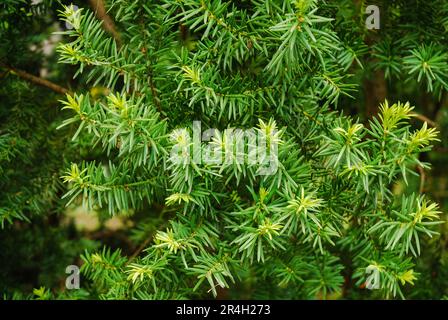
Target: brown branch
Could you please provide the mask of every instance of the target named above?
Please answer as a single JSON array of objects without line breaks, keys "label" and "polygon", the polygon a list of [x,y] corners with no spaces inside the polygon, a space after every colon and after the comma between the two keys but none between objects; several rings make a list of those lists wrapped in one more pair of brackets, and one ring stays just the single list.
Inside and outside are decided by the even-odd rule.
[{"label": "brown branch", "polygon": [[417,166],[417,170],[419,171],[420,175],[420,183],[419,192],[421,195],[424,191],[426,176],[424,168],[420,166]]},{"label": "brown branch", "polygon": [[146,239],[145,240],[136,250],[130,257],[126,263],[127,264],[129,264],[131,262],[142,252],[152,239],[152,233],[151,236]]},{"label": "brown branch", "polygon": [[95,12],[95,16],[99,19],[103,21],[102,27],[113,36],[119,46],[121,43],[121,38],[113,20],[108,14],[103,0],[89,0],[89,2],[92,8]]},{"label": "brown branch", "polygon": [[437,123],[436,122],[421,114],[419,114],[414,112],[410,114],[420,120],[424,122],[427,122],[430,126],[435,127],[437,127]]},{"label": "brown branch", "polygon": [[47,88],[57,93],[62,94],[71,94],[70,90],[67,89],[50,81],[31,74],[25,71],[14,68],[3,63],[0,63],[0,67],[5,69],[9,71],[11,73],[21,78],[30,82]]},{"label": "brown branch", "polygon": [[[141,254],[141,253],[148,245],[154,237],[154,232],[149,232],[148,236],[146,238],[143,243],[141,243],[138,247],[131,255],[126,263],[127,266],[130,262],[131,262],[137,257]],[[159,219],[162,219],[164,214],[165,214],[166,210],[165,211],[166,208],[162,206],[162,208],[160,212]],[[168,223],[168,221],[164,221],[160,226],[161,227],[165,226],[166,223]]]},{"label": "brown branch", "polygon": [[441,153],[448,153],[448,148],[441,147],[437,147],[437,145],[433,150],[434,152]]},{"label": "brown branch", "polygon": [[151,90],[152,95],[153,97],[153,101],[161,116],[162,116],[162,109],[160,103],[160,101],[158,97],[157,91],[154,84],[153,79],[152,73],[149,77],[149,82]]},{"label": "brown branch", "polygon": [[387,84],[385,78],[384,71],[378,70],[372,73],[371,77],[366,77],[363,81],[363,85],[365,100],[365,114],[367,119],[370,119],[378,113],[378,106],[386,100],[387,94]]}]

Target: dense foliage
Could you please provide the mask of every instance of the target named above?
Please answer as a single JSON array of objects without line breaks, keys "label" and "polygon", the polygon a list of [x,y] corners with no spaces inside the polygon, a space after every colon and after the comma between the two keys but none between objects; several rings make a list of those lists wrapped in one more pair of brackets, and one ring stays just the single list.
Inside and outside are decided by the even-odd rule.
[{"label": "dense foliage", "polygon": [[[23,255],[29,258],[30,240],[42,241],[40,250],[47,267],[37,266],[43,279],[31,280],[37,298],[170,299],[195,298],[266,298],[275,299],[442,298],[446,296],[447,231],[442,211],[425,188],[433,144],[444,145],[444,131],[436,121],[447,102],[448,78],[448,3],[444,1],[379,1],[382,22],[379,31],[366,29],[365,1],[267,0],[236,1],[212,0],[155,1],[117,0],[105,2],[109,12],[101,15],[87,7],[42,2],[42,11],[31,14],[33,23],[43,27],[59,9],[58,35],[63,37],[56,49],[59,63],[51,80],[72,88],[46,86],[57,93],[58,98],[35,88],[14,67],[27,69],[40,63],[34,51],[18,62],[8,50],[0,46],[0,61],[5,73],[1,89],[0,167],[2,192],[0,201],[1,242],[6,244],[5,260],[23,239]],[[31,39],[15,35],[7,21],[23,21],[17,29],[48,36],[48,31],[30,28],[29,17],[16,7],[22,1],[8,0],[0,19],[2,35],[22,52],[28,52]],[[63,290],[64,271],[67,264],[82,264],[81,290]],[[81,206],[100,221],[99,231],[89,232],[78,229],[79,219],[71,214]],[[15,285],[20,277],[0,281],[6,297],[27,296],[26,288]],[[121,223],[118,232],[104,226],[112,217]],[[266,145],[255,150],[249,130]],[[12,273],[13,262],[4,266],[6,274]],[[250,161],[253,150],[258,161]],[[242,150],[234,146],[245,142]],[[37,8],[25,3],[24,8]]]}]

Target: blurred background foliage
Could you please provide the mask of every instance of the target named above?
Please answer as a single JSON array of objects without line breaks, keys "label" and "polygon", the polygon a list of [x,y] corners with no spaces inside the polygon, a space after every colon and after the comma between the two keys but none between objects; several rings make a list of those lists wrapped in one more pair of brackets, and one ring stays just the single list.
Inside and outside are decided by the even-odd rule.
[{"label": "blurred background foliage", "polygon": [[[102,0],[77,1],[25,0],[2,0],[0,4],[0,260],[0,291],[4,298],[88,298],[88,293],[82,290],[65,291],[65,267],[70,264],[80,264],[79,256],[86,250],[106,245],[112,248],[120,248],[129,256],[141,251],[152,234],[164,224],[163,214],[168,214],[157,207],[145,208],[128,216],[111,218],[103,212],[87,213],[79,208],[65,209],[66,200],[60,200],[65,191],[60,178],[70,163],[101,158],[101,153],[90,152],[88,139],[70,142],[72,135],[56,128],[65,117],[58,100],[63,98],[62,93],[87,89],[93,96],[107,94],[102,87],[81,87],[85,82],[82,75],[75,79],[71,78],[75,71],[70,65],[57,63],[58,58],[54,47],[63,37],[54,33],[68,27],[56,17],[63,3],[96,9],[97,17],[103,20],[103,27],[115,37],[119,37],[120,26],[115,24],[106,12],[107,6]],[[423,1],[413,0],[379,1],[342,0],[327,2],[321,15],[333,17],[336,31],[351,53],[339,59],[352,76],[349,81],[357,87],[350,97],[341,97],[336,109],[360,119],[364,123],[378,112],[378,107],[384,100],[410,102],[417,114],[413,121],[417,129],[425,121],[440,131],[440,141],[432,152],[422,154],[421,160],[432,164],[432,171],[421,171],[421,177],[412,177],[409,181],[410,187],[404,189],[404,182],[397,183],[394,190],[395,194],[418,192],[426,194],[441,205],[442,220],[447,220],[448,196],[448,67],[448,3],[444,0]],[[424,255],[418,268],[432,272],[421,272],[419,283],[409,296],[417,298],[438,298],[447,296],[448,262],[448,224],[442,224],[438,235],[422,251]],[[369,4],[380,6],[381,26],[379,30],[367,30],[365,26],[365,8]],[[339,298],[363,298],[354,291],[346,290]],[[187,35],[184,41],[188,46],[194,46],[194,35]],[[250,1],[239,1],[241,6]],[[247,289],[236,287],[243,293]],[[277,295],[281,299],[280,288]]]}]

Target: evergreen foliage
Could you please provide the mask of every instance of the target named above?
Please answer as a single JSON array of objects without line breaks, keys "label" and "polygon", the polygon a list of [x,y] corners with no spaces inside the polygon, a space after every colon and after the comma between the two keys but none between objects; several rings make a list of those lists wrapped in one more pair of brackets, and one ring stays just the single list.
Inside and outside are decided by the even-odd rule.
[{"label": "evergreen foliage", "polygon": [[[448,87],[447,1],[385,1],[381,5],[382,29],[375,31],[365,29],[365,1],[269,0],[232,1],[216,0],[149,1],[117,0],[106,3],[119,31],[119,38],[104,28],[104,23],[91,9],[58,4],[61,23],[70,27],[58,32],[65,39],[57,47],[60,66],[69,65],[80,86],[59,99],[62,111],[46,121],[41,114],[30,127],[18,128],[13,107],[4,111],[0,136],[2,188],[9,191],[1,194],[0,221],[5,229],[16,220],[31,220],[29,215],[49,210],[49,202],[62,213],[62,203],[70,208],[80,206],[103,217],[116,216],[134,221],[128,236],[137,249],[132,254],[116,245],[100,247],[86,239],[76,240],[71,251],[74,256],[82,245],[88,248],[82,255],[82,291],[70,293],[37,288],[33,294],[41,299],[68,298],[135,299],[259,298],[282,299],[387,298],[442,298],[446,292],[446,226],[440,206],[427,195],[408,185],[431,166],[424,157],[441,138],[440,128],[413,120],[421,118],[410,100],[421,90],[435,103],[443,103]],[[252,129],[271,146],[277,146],[278,169],[272,174],[260,174],[260,164],[237,162],[228,129]],[[381,71],[393,94],[381,102],[371,117],[346,115],[343,111],[359,101],[364,80]],[[199,141],[202,150],[214,149],[227,157],[215,163],[173,162],[173,147],[193,157],[205,158],[195,148],[193,121],[200,121],[202,132],[215,127],[221,132],[208,141]],[[39,179],[52,179],[47,189],[24,187],[23,166],[38,162]],[[35,106],[28,90],[17,111],[43,113],[55,104]],[[3,105],[19,105],[5,91]],[[3,89],[25,84],[13,78]],[[430,278],[435,269],[440,270],[437,279]],[[378,283],[377,291],[365,288]]]}]

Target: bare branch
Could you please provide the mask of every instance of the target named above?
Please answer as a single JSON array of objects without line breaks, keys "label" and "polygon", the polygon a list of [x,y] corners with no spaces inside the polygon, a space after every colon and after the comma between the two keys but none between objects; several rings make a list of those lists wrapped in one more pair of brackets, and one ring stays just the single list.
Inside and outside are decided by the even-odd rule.
[{"label": "bare branch", "polygon": [[107,13],[103,0],[89,0],[89,2],[91,6],[94,11],[97,18],[103,21],[102,25],[104,29],[112,35],[119,45],[121,44],[121,39],[120,35],[117,30],[117,29],[113,20]]},{"label": "bare branch", "polygon": [[430,126],[435,127],[437,127],[437,123],[436,122],[421,114],[419,114],[414,112],[410,114],[420,120],[424,122],[427,122]]}]

